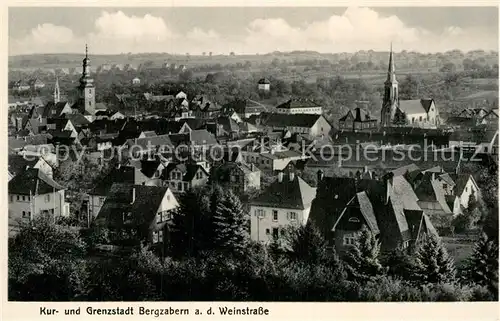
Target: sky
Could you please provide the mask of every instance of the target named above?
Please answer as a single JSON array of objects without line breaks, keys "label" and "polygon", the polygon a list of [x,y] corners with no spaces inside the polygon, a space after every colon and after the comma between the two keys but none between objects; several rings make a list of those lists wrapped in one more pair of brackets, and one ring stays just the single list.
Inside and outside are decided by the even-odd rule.
[{"label": "sky", "polygon": [[276,8],[266,7],[238,8],[211,7],[203,8],[185,7],[155,8],[57,7],[29,8],[9,7],[9,55],[45,53],[83,53],[87,42],[91,54],[107,54],[156,52],[202,54],[202,52],[247,54],[266,53],[276,51],[310,50],[328,53],[343,52],[355,52],[359,50],[387,51],[392,41],[395,51],[441,52],[456,49],[464,51],[475,50],[498,50],[498,7],[402,7],[398,8],[384,7],[315,8],[303,7]]}]

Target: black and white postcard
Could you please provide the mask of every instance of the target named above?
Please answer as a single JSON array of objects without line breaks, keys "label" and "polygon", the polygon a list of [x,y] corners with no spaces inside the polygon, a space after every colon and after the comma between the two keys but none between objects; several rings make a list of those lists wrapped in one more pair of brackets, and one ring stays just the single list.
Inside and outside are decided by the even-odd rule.
[{"label": "black and white postcard", "polygon": [[[276,303],[294,303],[279,315],[308,320],[316,306],[303,310],[300,304],[370,302],[498,302],[498,238],[499,78],[498,69],[499,17],[497,5],[460,7],[406,6],[341,6],[305,4],[234,6],[166,4],[124,6],[84,2],[73,7],[70,3],[4,7],[5,65],[1,99],[7,172],[4,204],[5,282],[8,304],[30,303],[33,318],[186,318],[241,317],[279,318]],[[26,308],[9,309],[10,318]],[[476,313],[492,310],[488,303]],[[365,308],[343,305],[362,313]]]}]

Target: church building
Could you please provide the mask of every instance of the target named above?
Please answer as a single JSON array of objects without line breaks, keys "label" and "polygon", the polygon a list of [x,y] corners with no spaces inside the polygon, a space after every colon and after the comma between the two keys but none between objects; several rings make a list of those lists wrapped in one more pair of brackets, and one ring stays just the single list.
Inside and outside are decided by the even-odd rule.
[{"label": "church building", "polygon": [[440,124],[439,113],[437,108],[433,99],[429,99],[399,100],[398,83],[395,72],[395,64],[391,45],[387,78],[384,84],[384,93],[381,114],[381,127],[403,126],[408,127],[435,128]]}]

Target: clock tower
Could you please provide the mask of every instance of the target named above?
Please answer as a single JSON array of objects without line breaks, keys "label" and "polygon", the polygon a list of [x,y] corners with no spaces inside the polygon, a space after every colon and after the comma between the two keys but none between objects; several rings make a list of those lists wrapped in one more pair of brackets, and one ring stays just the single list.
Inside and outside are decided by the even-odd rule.
[{"label": "clock tower", "polygon": [[95,92],[94,81],[90,75],[90,60],[88,57],[88,48],[86,44],[85,53],[85,57],[83,60],[83,67],[82,74],[80,78],[80,84],[78,88],[79,97],[79,109],[82,114],[88,114],[95,115]]}]

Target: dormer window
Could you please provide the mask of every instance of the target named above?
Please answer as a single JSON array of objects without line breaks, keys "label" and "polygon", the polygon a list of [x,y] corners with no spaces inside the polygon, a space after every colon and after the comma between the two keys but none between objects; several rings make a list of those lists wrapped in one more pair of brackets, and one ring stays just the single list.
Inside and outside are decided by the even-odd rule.
[{"label": "dormer window", "polygon": [[351,222],[355,223],[359,223],[361,221],[356,217],[350,217],[348,221]]}]

